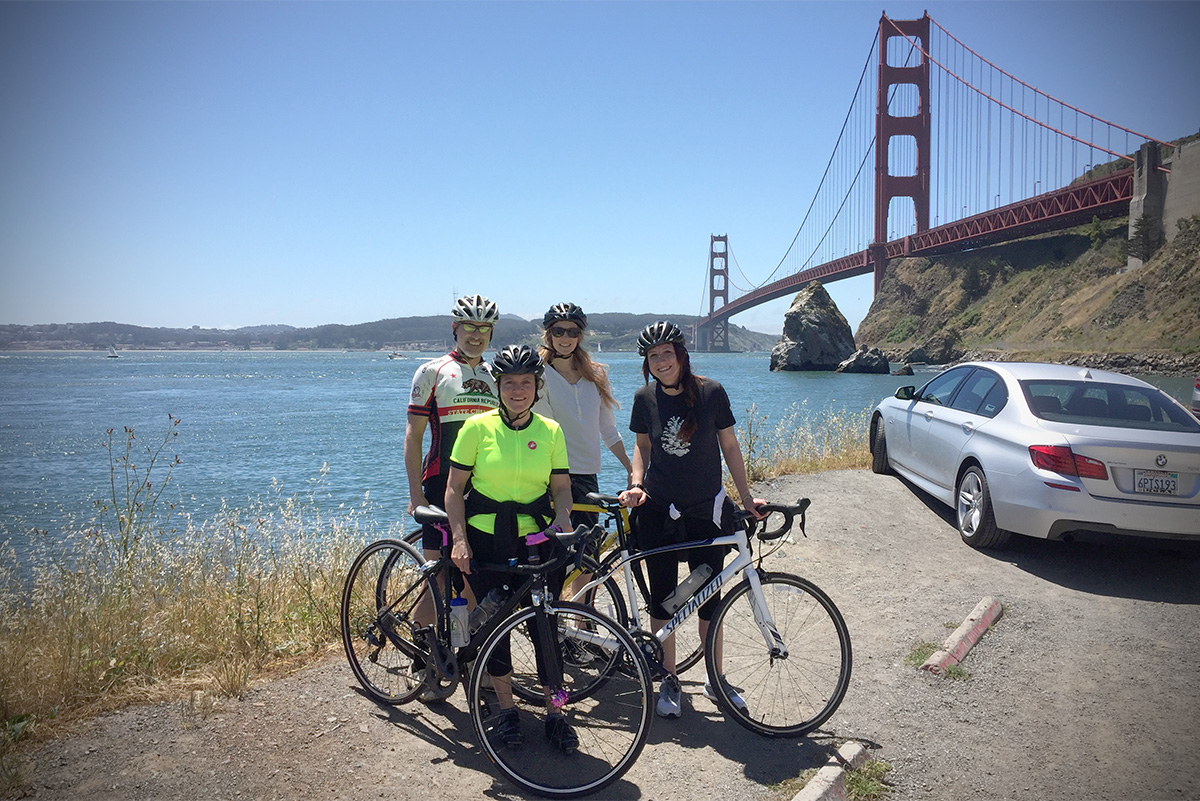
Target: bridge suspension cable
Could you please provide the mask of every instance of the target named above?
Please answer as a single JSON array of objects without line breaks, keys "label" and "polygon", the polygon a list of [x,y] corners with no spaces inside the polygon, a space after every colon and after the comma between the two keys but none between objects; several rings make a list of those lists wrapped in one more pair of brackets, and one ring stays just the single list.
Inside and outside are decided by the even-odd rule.
[{"label": "bridge suspension cable", "polygon": [[[798,228],[785,253],[771,273],[760,283],[752,287],[756,289],[770,282],[784,265],[800,237],[819,199],[823,197],[822,192],[838,157],[840,148],[849,131],[852,136],[860,131],[858,125],[850,129],[850,122],[858,106],[864,84],[868,79],[870,67],[874,61],[878,40],[878,32],[876,32],[852,99],[830,156],[813,197]],[[874,144],[874,135],[864,152],[869,155]],[[850,194],[854,186],[854,181],[846,192],[846,197]],[[832,225],[832,221],[822,237],[822,242]],[[844,196],[840,207],[846,205]],[[863,163],[867,160],[864,154]],[[855,182],[858,176],[856,171]]]},{"label": "bridge suspension cable", "polygon": [[[1111,216],[1129,196],[1132,179],[1128,166],[1145,141],[1172,148],[1173,143],[1153,138],[1068,104],[1005,71],[957,39],[931,17],[897,22],[883,15],[830,156],[798,228],[781,259],[763,282],[755,284],[735,260],[738,274],[750,287],[721,278],[742,294],[721,301],[740,310],[779,297],[813,279],[830,280],[875,272],[877,289],[885,261],[899,256],[969,247],[1062,224],[1075,224],[1097,212]],[[867,160],[875,155],[875,187],[862,179]]]}]

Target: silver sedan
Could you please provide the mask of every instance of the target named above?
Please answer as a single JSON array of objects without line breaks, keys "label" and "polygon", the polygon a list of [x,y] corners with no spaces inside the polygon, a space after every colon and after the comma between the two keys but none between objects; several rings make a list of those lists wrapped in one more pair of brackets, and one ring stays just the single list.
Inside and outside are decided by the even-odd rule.
[{"label": "silver sedan", "polygon": [[1002,548],[1013,533],[1044,538],[1062,538],[1080,530],[1200,540],[1200,423],[1182,404],[1146,382],[1116,373],[1068,366],[1030,363],[968,362],[945,370],[920,388],[904,387],[878,405],[871,416],[869,439],[875,473],[894,471],[954,509],[962,541],[976,548]]}]

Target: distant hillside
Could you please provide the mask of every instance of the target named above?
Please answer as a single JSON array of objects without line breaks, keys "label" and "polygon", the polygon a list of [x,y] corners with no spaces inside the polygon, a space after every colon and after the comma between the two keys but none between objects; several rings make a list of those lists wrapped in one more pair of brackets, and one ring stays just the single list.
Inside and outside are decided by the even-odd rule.
[{"label": "distant hillside", "polygon": [[1128,220],[1120,219],[948,256],[894,260],[889,266],[878,294],[856,333],[856,341],[883,348],[893,361],[950,361],[973,355],[1014,359],[1032,359],[1190,374],[1200,370],[1200,217],[1181,223],[1179,233],[1139,270],[1125,272]]},{"label": "distant hillside", "polygon": [[[442,350],[451,347],[451,317],[446,315],[397,318],[353,325],[326,325],[301,329],[285,325],[261,325],[231,330],[195,328],[149,328],[111,322],[33,325],[0,325],[0,350],[103,350],[111,345],[121,349],[231,349],[304,350],[328,349],[347,350]],[[696,316],[682,315],[599,313],[589,315],[589,341],[607,351],[636,350],[636,335],[651,321],[667,318],[684,327],[695,325]],[[527,321],[513,315],[503,315],[493,338],[494,348],[516,343],[534,344],[541,336],[540,321]],[[730,324],[729,329],[730,348],[737,351],[769,351],[778,338]]]}]

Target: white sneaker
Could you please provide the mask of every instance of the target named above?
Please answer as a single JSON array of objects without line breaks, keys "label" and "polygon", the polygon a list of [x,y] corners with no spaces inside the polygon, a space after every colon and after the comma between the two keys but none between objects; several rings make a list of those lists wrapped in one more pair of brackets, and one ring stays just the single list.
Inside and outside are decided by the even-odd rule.
[{"label": "white sneaker", "polygon": [[677,719],[681,717],[681,690],[677,679],[673,676],[668,675],[661,683],[656,708],[657,716]]},{"label": "white sneaker", "polygon": [[[720,679],[726,695],[731,704],[740,711],[745,712],[748,708],[747,703],[737,690],[731,685],[722,673]],[[710,680],[706,680],[703,689],[703,693],[707,698],[715,703],[717,700],[716,694],[711,685]]]}]

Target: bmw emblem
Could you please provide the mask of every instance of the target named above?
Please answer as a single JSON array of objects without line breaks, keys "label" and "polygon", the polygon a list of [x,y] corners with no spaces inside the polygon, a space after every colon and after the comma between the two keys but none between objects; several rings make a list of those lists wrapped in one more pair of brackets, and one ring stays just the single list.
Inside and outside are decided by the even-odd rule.
[{"label": "bmw emblem", "polygon": [[1156,465],[1160,467],[1165,467],[1168,461],[1166,455],[1161,454],[1156,457]]}]

